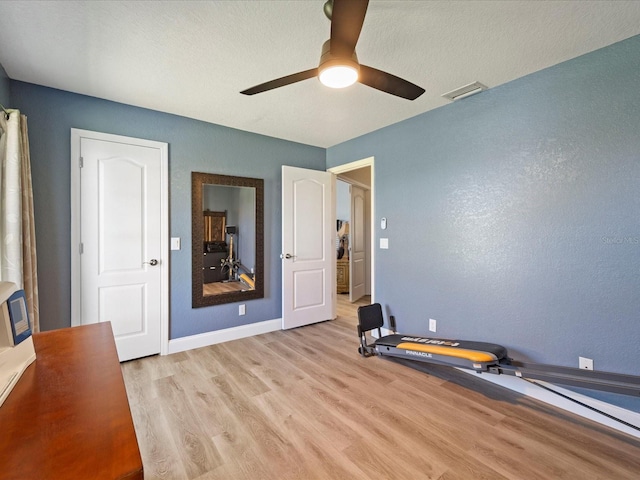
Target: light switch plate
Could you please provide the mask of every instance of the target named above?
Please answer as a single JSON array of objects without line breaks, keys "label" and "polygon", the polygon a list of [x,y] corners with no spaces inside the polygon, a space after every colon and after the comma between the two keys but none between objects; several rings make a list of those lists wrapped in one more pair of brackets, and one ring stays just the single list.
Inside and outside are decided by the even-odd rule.
[{"label": "light switch plate", "polygon": [[389,247],[389,239],[387,238],[380,238],[380,249],[388,249]]},{"label": "light switch plate", "polygon": [[171,250],[180,250],[181,248],[180,237],[171,237]]}]

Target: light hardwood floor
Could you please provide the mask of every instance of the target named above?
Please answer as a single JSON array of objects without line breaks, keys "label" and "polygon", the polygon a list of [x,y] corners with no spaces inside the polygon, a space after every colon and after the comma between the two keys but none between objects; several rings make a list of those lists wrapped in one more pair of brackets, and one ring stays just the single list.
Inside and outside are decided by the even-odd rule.
[{"label": "light hardwood floor", "polygon": [[638,440],[446,367],[415,364],[415,368],[385,358],[363,358],[358,355],[355,309],[339,294],[338,320],[287,331],[280,331],[163,357],[152,357],[124,363],[122,367],[144,465],[146,479],[226,479],[492,479],[640,479],[640,444]]},{"label": "light hardwood floor", "polygon": [[212,295],[216,295],[222,293],[235,292],[244,291],[249,289],[245,284],[239,281],[231,281],[227,282],[219,282],[207,283],[203,284],[203,296]]}]

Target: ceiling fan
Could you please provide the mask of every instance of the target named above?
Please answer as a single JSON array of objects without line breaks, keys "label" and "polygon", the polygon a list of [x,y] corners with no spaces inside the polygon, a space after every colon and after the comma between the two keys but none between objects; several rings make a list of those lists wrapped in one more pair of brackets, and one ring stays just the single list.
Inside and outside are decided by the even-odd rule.
[{"label": "ceiling fan", "polygon": [[342,88],[357,82],[390,94],[410,100],[414,100],[426,91],[424,89],[408,81],[388,73],[359,63],[356,54],[355,49],[362,27],[368,5],[368,0],[328,0],[324,6],[324,12],[331,22],[331,30],[330,39],[323,44],[320,62],[318,67],[269,81],[239,92],[246,95],[252,95],[288,85],[317,76],[323,84],[335,88]]}]

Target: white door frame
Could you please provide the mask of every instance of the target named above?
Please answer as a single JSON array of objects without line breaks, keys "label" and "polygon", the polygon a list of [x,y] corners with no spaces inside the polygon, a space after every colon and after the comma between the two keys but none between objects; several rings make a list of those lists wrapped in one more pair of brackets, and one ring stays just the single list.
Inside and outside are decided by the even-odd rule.
[{"label": "white door frame", "polygon": [[[327,171],[337,175],[369,166],[371,174],[371,184],[370,188],[371,204],[370,229],[371,257],[371,303],[375,303],[375,260],[376,256],[375,239],[375,180],[374,157],[372,156],[367,158],[334,167],[328,168]],[[333,209],[335,212],[336,206],[336,197],[334,192],[333,199]],[[334,284],[336,280],[334,277]],[[335,292],[335,284],[334,289]]]},{"label": "white door frame", "polygon": [[169,339],[169,251],[168,182],[168,144],[160,142],[72,128],[71,133],[71,144],[70,175],[71,183],[70,187],[71,213],[71,326],[81,326],[80,303],[81,299],[80,250],[80,139],[86,137],[98,140],[134,144],[159,149],[161,153],[161,201],[161,260],[158,266],[161,270],[161,351],[161,355],[167,355]]}]

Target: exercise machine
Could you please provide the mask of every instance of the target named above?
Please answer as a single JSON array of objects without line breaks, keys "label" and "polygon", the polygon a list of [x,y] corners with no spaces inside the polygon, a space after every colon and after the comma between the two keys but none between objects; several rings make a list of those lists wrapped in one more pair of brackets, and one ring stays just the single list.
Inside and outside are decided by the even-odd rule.
[{"label": "exercise machine", "polygon": [[[578,387],[635,396],[640,396],[640,377],[629,375],[542,364],[520,362],[509,358],[506,347],[490,343],[396,334],[382,336],[381,329],[384,323],[381,305],[377,303],[358,308],[358,333],[360,337],[359,353],[365,357],[376,355],[393,357],[468,369],[481,373],[510,375],[526,379],[539,380],[561,385]],[[378,337],[373,343],[368,343],[366,333],[377,329]]]}]

